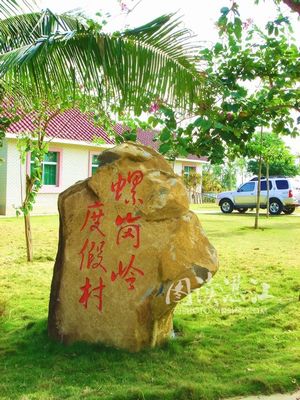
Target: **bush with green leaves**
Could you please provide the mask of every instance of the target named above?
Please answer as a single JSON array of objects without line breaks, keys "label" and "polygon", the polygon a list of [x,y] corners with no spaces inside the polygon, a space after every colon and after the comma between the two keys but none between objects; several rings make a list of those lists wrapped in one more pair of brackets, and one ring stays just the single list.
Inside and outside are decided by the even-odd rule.
[{"label": "bush with green leaves", "polygon": [[258,129],[268,130],[293,137],[300,133],[298,127],[300,117],[294,118],[290,111],[300,112],[300,91],[298,85],[300,77],[300,53],[293,37],[292,28],[288,18],[282,15],[266,24],[265,28],[261,29],[248,20],[243,22],[240,16],[237,3],[233,2],[231,7],[223,7],[217,23],[219,31],[219,41],[212,46],[201,50],[199,58],[203,66],[203,76],[218,83],[217,89],[208,95],[205,103],[195,104],[195,111],[189,115],[190,119],[182,124],[183,116],[167,105],[158,102],[157,111],[148,119],[152,126],[163,126],[159,139],[161,143],[160,152],[166,153],[174,146],[182,156],[188,153],[209,157],[213,163],[222,163],[227,156],[244,155],[246,144]]}]

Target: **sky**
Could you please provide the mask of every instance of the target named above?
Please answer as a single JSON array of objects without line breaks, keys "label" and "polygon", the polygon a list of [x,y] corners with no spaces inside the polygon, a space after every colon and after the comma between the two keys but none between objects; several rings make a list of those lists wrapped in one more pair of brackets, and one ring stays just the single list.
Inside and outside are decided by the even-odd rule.
[{"label": "sky", "polygon": [[[214,25],[220,14],[221,7],[226,6],[230,6],[232,0],[121,0],[130,9],[135,8],[128,14],[122,13],[120,4],[118,0],[40,0],[40,3],[43,8],[47,7],[54,11],[61,12],[67,11],[78,8],[83,10],[88,14],[92,15],[99,11],[111,13],[111,17],[108,21],[108,29],[112,31],[120,29],[126,25],[133,27],[141,25],[163,14],[175,12],[182,16],[183,21],[185,25],[198,35],[199,39],[205,41],[214,41],[217,37],[217,32]],[[236,0],[239,6],[242,19],[252,18],[257,25],[264,26],[268,20],[273,20],[276,16],[276,6],[272,0],[260,0],[259,5],[255,5],[254,0]],[[300,37],[300,22],[297,18],[295,13],[291,13],[287,6],[282,5],[282,10],[291,17],[295,31],[296,36]]]},{"label": "sky", "polygon": [[[106,27],[107,32],[120,30],[127,26],[134,27],[142,25],[163,14],[167,14],[177,12],[182,18],[184,25],[197,35],[197,40],[203,41],[205,45],[216,41],[218,37],[215,24],[220,14],[221,7],[226,6],[230,6],[233,0],[122,0],[123,3],[132,11],[128,13],[121,10],[121,6],[119,0],[40,0],[39,2],[42,8],[48,8],[56,12],[64,12],[78,8],[84,11],[87,15],[93,16],[98,12],[102,12],[102,14],[109,12],[111,16],[106,18],[108,23]],[[254,23],[262,27],[270,20],[274,20],[278,14],[273,0],[260,0],[257,6],[254,0],[235,0],[238,4],[242,20],[249,18],[253,19]],[[296,14],[291,12],[289,8],[283,4],[281,8],[285,15],[290,17],[299,46],[300,44],[300,19],[298,19]],[[286,142],[294,153],[300,153],[300,138],[295,139],[287,139]]]}]

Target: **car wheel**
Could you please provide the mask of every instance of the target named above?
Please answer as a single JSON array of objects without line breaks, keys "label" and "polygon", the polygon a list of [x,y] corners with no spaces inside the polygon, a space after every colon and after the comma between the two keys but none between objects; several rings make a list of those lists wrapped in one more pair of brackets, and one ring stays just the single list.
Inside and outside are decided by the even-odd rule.
[{"label": "car wheel", "polygon": [[272,215],[278,215],[282,212],[283,208],[283,206],[280,200],[276,199],[270,199],[269,204],[269,213]]},{"label": "car wheel", "polygon": [[283,207],[283,212],[288,215],[292,214],[295,210],[296,207],[294,206],[287,206]]},{"label": "car wheel", "polygon": [[248,210],[248,208],[238,208],[238,212],[242,214],[246,213]]},{"label": "car wheel", "polygon": [[223,199],[222,201],[221,199],[220,205],[221,211],[224,213],[232,213],[232,212],[234,208],[234,206],[231,200],[229,199]]}]

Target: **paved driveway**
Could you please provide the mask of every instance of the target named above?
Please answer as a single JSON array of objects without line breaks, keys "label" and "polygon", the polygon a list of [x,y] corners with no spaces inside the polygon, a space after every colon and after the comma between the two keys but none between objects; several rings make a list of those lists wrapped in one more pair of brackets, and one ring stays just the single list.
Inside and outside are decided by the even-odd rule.
[{"label": "paved driveway", "polygon": [[[207,209],[202,209],[204,210],[192,210],[194,213],[199,214],[223,214],[220,210],[212,209],[211,210]],[[300,213],[298,212],[296,212],[290,215],[286,215],[286,216],[293,217],[300,217]],[[246,215],[249,214],[255,215],[255,211],[250,211],[246,213]],[[244,215],[234,211],[232,212],[233,216],[234,214],[239,215]],[[260,215],[266,215],[266,213],[265,212],[261,212]],[[284,215],[286,214],[282,214],[280,215]],[[224,215],[226,215],[225,213]],[[229,213],[228,215],[230,215]]]}]

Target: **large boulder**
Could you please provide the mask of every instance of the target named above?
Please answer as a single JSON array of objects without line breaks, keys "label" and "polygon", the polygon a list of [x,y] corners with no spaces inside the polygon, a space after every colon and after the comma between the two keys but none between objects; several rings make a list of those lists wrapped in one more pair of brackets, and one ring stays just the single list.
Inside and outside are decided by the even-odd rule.
[{"label": "large boulder", "polygon": [[189,210],[188,198],[181,178],[175,174],[167,161],[153,149],[139,144],[126,143],[100,153],[98,170],[93,176],[70,187],[59,196],[60,229],[58,252],[54,269],[49,308],[48,329],[50,337],[66,343],[77,341],[97,342],[133,351],[163,343],[172,333],[172,315],[177,303],[188,294],[208,281],[217,270],[218,264],[215,250],[206,237],[196,215]]}]

